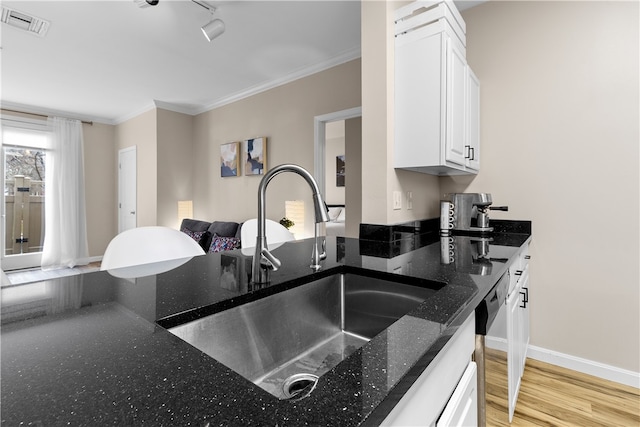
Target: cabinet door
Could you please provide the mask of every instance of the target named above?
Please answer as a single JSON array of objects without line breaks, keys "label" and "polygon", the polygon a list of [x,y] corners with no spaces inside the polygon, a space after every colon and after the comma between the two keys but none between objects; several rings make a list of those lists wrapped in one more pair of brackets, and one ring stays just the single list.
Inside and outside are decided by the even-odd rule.
[{"label": "cabinet door", "polygon": [[478,171],[480,170],[480,85],[479,81],[471,69],[467,65],[467,135],[465,148],[466,166],[471,169]]},{"label": "cabinet door", "polygon": [[445,160],[460,165],[464,166],[466,162],[465,155],[466,122],[466,100],[467,66],[465,56],[463,52],[458,48],[450,37],[446,37],[447,48],[446,95],[447,106],[446,107],[446,127]]},{"label": "cabinet door", "polygon": [[521,277],[521,295],[520,320],[521,324],[520,349],[519,353],[520,361],[519,365],[520,369],[520,376],[523,375],[525,366],[529,342],[530,333],[529,328],[529,274],[528,267],[526,267]]},{"label": "cabinet door", "polygon": [[[438,419],[441,415],[465,374],[468,370],[475,345],[475,314],[473,312],[429,365],[421,374],[388,415],[381,423],[381,427],[406,427],[411,426],[428,427],[435,426]],[[472,386],[478,382],[467,377],[469,387],[460,387],[462,397],[459,400],[468,404],[468,400],[477,397],[477,388]],[[463,414],[466,414],[474,408],[462,408],[454,405],[456,409],[461,409]],[[467,425],[475,425],[475,422]]]},{"label": "cabinet door", "polygon": [[413,32],[396,40],[395,61],[395,144],[394,167],[411,168],[440,165],[441,157],[441,146],[444,142],[445,135],[444,131],[445,123],[443,85],[445,78],[443,71],[445,58],[443,34],[432,34],[425,28]]},{"label": "cabinet door", "polygon": [[520,383],[520,354],[521,346],[520,344],[521,328],[520,314],[521,316],[519,285],[517,285],[515,290],[509,295],[507,302],[507,343],[508,347],[507,356],[508,386],[509,421],[512,421],[517,399]]},{"label": "cabinet door", "polygon": [[436,427],[465,426],[469,426],[476,425],[478,421],[478,413],[477,408],[478,404],[477,381],[477,367],[475,361],[470,363],[448,403],[436,424]]}]

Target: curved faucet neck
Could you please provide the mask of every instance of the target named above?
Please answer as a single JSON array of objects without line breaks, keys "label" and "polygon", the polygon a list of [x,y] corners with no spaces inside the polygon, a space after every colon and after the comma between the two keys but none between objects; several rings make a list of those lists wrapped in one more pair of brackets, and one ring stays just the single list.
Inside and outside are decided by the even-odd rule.
[{"label": "curved faucet neck", "polygon": [[[277,269],[281,263],[268,251],[266,235],[266,189],[271,180],[277,175],[284,172],[292,172],[302,176],[311,188],[313,193],[315,223],[330,221],[325,204],[320,194],[320,190],[313,176],[306,169],[294,164],[282,164],[271,169],[266,173],[260,182],[258,189],[258,211],[257,226],[256,249],[253,262],[252,275],[252,281],[255,283],[266,283],[266,275],[263,266]],[[317,225],[314,225],[315,232],[317,241]],[[316,247],[315,252],[319,252]]]},{"label": "curved faucet neck", "polygon": [[330,221],[325,208],[324,202],[321,197],[319,188],[314,178],[306,169],[294,164],[282,164],[271,169],[265,174],[260,183],[258,189],[258,236],[264,236],[266,228],[265,204],[267,187],[271,180],[277,175],[284,172],[292,172],[302,176],[311,188],[313,193],[314,203],[315,223]]}]

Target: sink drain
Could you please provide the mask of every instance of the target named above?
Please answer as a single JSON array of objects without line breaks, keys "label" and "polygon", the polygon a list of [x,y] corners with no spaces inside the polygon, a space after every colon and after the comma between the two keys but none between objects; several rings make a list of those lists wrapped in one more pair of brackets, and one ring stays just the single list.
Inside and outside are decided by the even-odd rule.
[{"label": "sink drain", "polygon": [[299,400],[309,395],[314,389],[317,383],[319,377],[315,375],[307,373],[299,373],[291,376],[286,379],[283,384],[283,390],[285,399],[290,399]]}]

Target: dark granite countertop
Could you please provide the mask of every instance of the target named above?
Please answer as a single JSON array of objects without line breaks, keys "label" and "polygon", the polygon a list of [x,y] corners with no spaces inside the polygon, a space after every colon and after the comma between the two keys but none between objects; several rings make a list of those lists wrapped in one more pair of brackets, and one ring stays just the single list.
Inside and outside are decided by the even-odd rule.
[{"label": "dark granite countertop", "polygon": [[[159,275],[130,280],[114,278],[107,271],[2,288],[1,371],[2,425],[194,425],[198,426],[287,425],[357,426],[379,424],[506,270],[507,264],[530,238],[530,233],[495,234],[491,238],[486,256],[478,258],[479,241],[459,235],[443,242],[438,235],[421,236],[409,249],[396,251],[392,257],[386,249],[376,257],[376,244],[356,239],[327,237],[327,257],[320,272],[309,269],[312,239],[287,243],[272,252],[284,262],[281,269],[272,273],[269,286],[253,286],[249,281],[251,258],[239,250],[197,257],[177,269]],[[434,289],[433,295],[319,379],[316,389],[306,398],[296,402],[279,400],[233,371],[168,332],[166,328],[303,284],[315,279],[341,272],[387,278]],[[455,246],[453,261],[440,247]]]}]

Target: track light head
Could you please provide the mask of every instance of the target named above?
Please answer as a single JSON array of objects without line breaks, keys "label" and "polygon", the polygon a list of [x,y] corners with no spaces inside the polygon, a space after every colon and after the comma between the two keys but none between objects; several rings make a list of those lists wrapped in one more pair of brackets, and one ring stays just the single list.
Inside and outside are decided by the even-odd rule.
[{"label": "track light head", "polygon": [[134,2],[139,6],[137,7],[143,8],[151,6],[156,6],[159,2],[159,0],[134,0]]},{"label": "track light head", "polygon": [[209,42],[224,33],[225,29],[225,25],[223,21],[219,19],[215,19],[203,26],[201,29],[203,33]]}]

